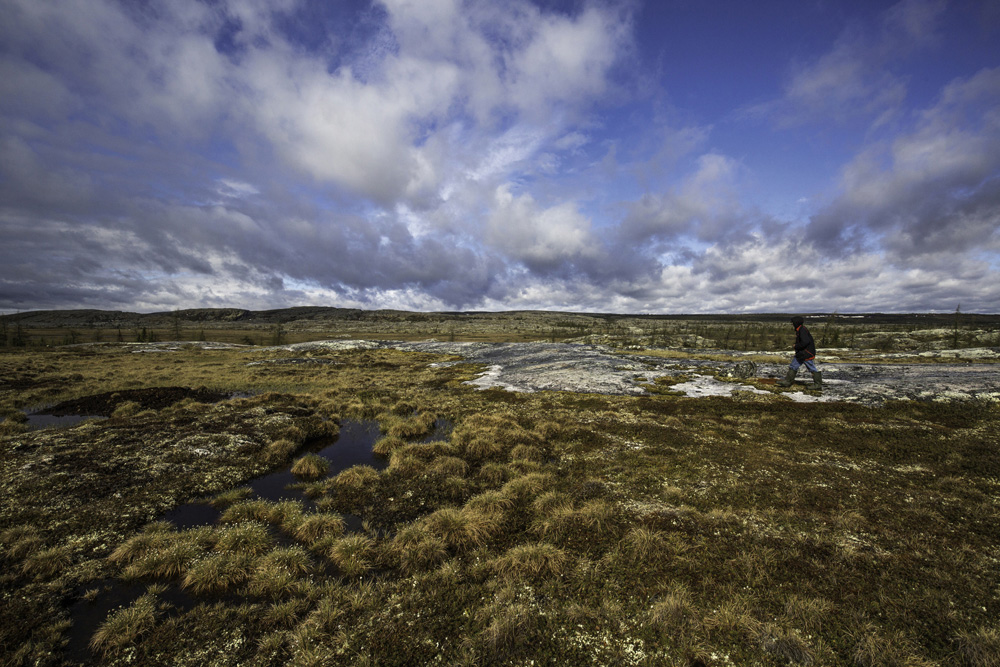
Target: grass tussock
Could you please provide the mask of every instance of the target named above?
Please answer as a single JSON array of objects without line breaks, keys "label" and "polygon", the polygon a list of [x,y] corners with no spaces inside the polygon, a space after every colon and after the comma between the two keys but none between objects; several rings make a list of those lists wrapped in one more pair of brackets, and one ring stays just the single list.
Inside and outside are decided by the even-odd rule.
[{"label": "grass tussock", "polygon": [[312,544],[323,538],[330,537],[337,537],[343,534],[346,525],[342,516],[335,513],[316,513],[305,516],[298,524],[293,533],[295,539],[308,544]]},{"label": "grass tussock", "polygon": [[391,436],[385,436],[378,439],[373,446],[373,453],[378,456],[387,458],[396,450],[406,445],[406,441],[402,438]]},{"label": "grass tussock", "polygon": [[494,513],[469,507],[459,508],[441,508],[420,520],[420,525],[431,534],[440,539],[452,549],[461,550],[482,546],[502,529],[502,522]]},{"label": "grass tussock", "polygon": [[210,503],[214,508],[221,510],[225,510],[234,504],[244,500],[253,493],[251,487],[240,487],[232,490],[225,491],[213,497]]},{"label": "grass tussock", "polygon": [[661,635],[670,636],[680,632],[686,624],[693,622],[696,618],[696,611],[692,603],[691,594],[684,585],[674,585],[669,591],[653,604],[649,612],[649,623],[658,630]]},{"label": "grass tussock", "polygon": [[34,551],[25,557],[22,566],[22,570],[25,575],[40,579],[50,579],[69,567],[73,561],[73,550],[71,545],[61,545],[54,547]]},{"label": "grass tussock", "polygon": [[[16,402],[58,400],[55,394],[139,388],[168,374],[191,386],[279,388],[272,394],[208,405],[192,401],[128,417],[5,438],[0,534],[6,593],[0,609],[0,640],[14,665],[71,662],[60,647],[75,630],[51,613],[53,591],[86,591],[79,606],[94,612],[110,592],[100,577],[111,570],[119,583],[154,582],[144,599],[107,617],[93,662],[188,664],[415,664],[800,665],[997,667],[998,643],[994,589],[998,513],[995,483],[1000,466],[997,406],[899,402],[885,408],[847,404],[715,399],[479,391],[461,384],[478,372],[468,364],[438,365],[441,356],[386,350],[325,350],[335,365],[246,364],[286,353],[251,349],[137,355],[100,349],[10,351],[0,356],[0,379],[17,390]],[[306,512],[302,501],[252,501],[239,487],[264,470],[268,451],[283,465],[297,457],[299,443],[321,431],[323,414],[347,414],[354,402],[391,429],[429,411],[455,419],[448,442],[428,445],[385,436],[393,466],[383,474],[370,469],[290,488],[307,491],[322,511]],[[222,522],[202,530],[181,530],[160,522],[139,530],[140,522],[188,499],[208,497],[223,513]],[[22,568],[53,545],[72,545],[71,558],[37,579]],[[176,582],[199,603],[191,608],[150,600]],[[366,524],[362,535],[346,535],[334,512],[358,514]],[[182,438],[211,447],[211,458],[170,446]],[[8,411],[19,408],[9,390],[0,400]]]},{"label": "grass tussock", "polygon": [[263,455],[266,462],[271,465],[277,465],[285,462],[300,448],[300,443],[294,440],[287,438],[278,438],[270,443],[266,448]]},{"label": "grass tussock", "polygon": [[536,518],[532,526],[534,531],[544,538],[553,540],[560,544],[571,544],[582,548],[591,543],[601,543],[615,538],[622,520],[617,509],[613,504],[601,499],[588,501],[577,509],[570,504],[555,505],[546,512]]},{"label": "grass tussock", "polygon": [[406,441],[428,436],[432,433],[437,419],[435,415],[427,412],[406,418],[391,414],[381,417],[379,421],[383,432],[390,436]]},{"label": "grass tussock", "polygon": [[326,551],[326,556],[331,563],[335,565],[342,574],[348,577],[358,577],[365,574],[373,567],[376,556],[375,541],[365,535],[348,535],[332,542]]},{"label": "grass tussock", "polygon": [[571,563],[571,559],[567,552],[551,544],[542,543],[519,545],[511,548],[493,562],[493,566],[496,572],[501,576],[508,579],[532,579],[558,577],[566,573]]},{"label": "grass tussock", "polygon": [[492,414],[479,413],[468,417],[455,427],[451,439],[460,449],[463,456],[472,461],[483,461],[508,457],[510,452],[520,445],[535,446],[539,443],[538,435],[524,428],[514,419],[514,415]]},{"label": "grass tussock", "polygon": [[44,542],[36,526],[20,525],[7,530],[0,534],[0,545],[6,558],[15,561],[21,561],[32,554],[42,549]]},{"label": "grass tussock", "polygon": [[412,525],[405,528],[395,535],[389,546],[389,557],[397,563],[400,570],[405,574],[409,575],[434,568],[442,563],[448,557],[448,546],[444,539],[430,533],[417,526]]},{"label": "grass tussock", "polygon": [[223,528],[219,533],[216,544],[217,551],[243,554],[251,556],[259,555],[271,549],[273,545],[273,539],[265,525],[257,523],[245,523]]},{"label": "grass tussock", "polygon": [[482,484],[491,487],[500,487],[512,477],[512,471],[506,464],[497,462],[490,462],[482,465],[476,474],[476,479]]},{"label": "grass tussock", "polygon": [[527,503],[532,501],[552,485],[552,477],[545,473],[531,473],[526,475],[515,477],[503,485],[501,492],[505,495],[509,497],[516,502],[520,502]]},{"label": "grass tussock", "polygon": [[310,453],[296,460],[291,468],[291,473],[299,478],[309,480],[314,480],[326,475],[329,469],[329,461],[322,457],[314,453]]},{"label": "grass tussock", "polygon": [[234,591],[238,587],[245,583],[253,571],[253,557],[248,554],[229,552],[211,554],[197,561],[188,569],[182,582],[182,587],[197,595],[206,595],[221,594]]},{"label": "grass tussock", "polygon": [[154,629],[157,618],[157,598],[150,594],[145,594],[139,598],[128,607],[120,609],[111,613],[94,634],[90,643],[91,648],[96,652],[107,656],[116,654],[135,643],[141,637],[149,633]]},{"label": "grass tussock", "polygon": [[452,476],[459,477],[464,477],[468,472],[468,465],[463,459],[453,456],[439,456],[433,460],[428,467],[428,471],[442,476],[450,477]]},{"label": "grass tussock", "polygon": [[205,549],[195,541],[187,539],[182,535],[177,535],[158,548],[149,550],[141,557],[137,559],[133,559],[123,571],[122,575],[127,579],[153,578],[160,579],[174,579],[184,574],[191,563],[204,554]]}]

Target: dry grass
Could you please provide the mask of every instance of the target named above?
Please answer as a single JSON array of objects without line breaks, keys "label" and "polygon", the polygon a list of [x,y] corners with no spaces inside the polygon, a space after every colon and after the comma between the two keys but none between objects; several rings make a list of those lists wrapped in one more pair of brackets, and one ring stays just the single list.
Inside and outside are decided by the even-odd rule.
[{"label": "dry grass", "polygon": [[452,549],[461,550],[482,546],[501,530],[502,525],[496,514],[467,507],[465,508],[442,508],[425,517],[420,521],[420,525],[431,534],[439,538]]},{"label": "dry grass", "polygon": [[69,544],[33,551],[26,556],[22,565],[22,570],[25,575],[40,579],[52,578],[70,566],[73,559],[73,549]]},{"label": "dry grass", "polygon": [[221,529],[217,537],[216,546],[217,551],[236,553],[252,556],[259,555],[269,550],[273,544],[273,540],[265,525],[257,523],[243,523]]},{"label": "dry grass", "polygon": [[139,638],[153,630],[157,619],[156,599],[153,595],[147,594],[139,598],[130,606],[111,613],[101,625],[93,637],[90,644],[94,651],[107,655],[118,653],[136,642]]},{"label": "dry grass", "polygon": [[329,469],[329,461],[316,454],[310,453],[296,460],[291,468],[292,474],[299,478],[309,480],[314,480],[326,475]]},{"label": "dry grass", "polygon": [[1000,667],[1000,630],[996,627],[981,627],[971,632],[963,632],[958,634],[955,641],[956,648],[963,665],[970,667]]},{"label": "dry grass", "polygon": [[567,570],[571,562],[569,555],[563,550],[551,544],[545,543],[537,543],[514,546],[494,561],[494,568],[500,576],[509,579],[530,579],[562,576]]},{"label": "dry grass", "polygon": [[342,535],[345,528],[345,522],[341,515],[333,513],[317,513],[305,516],[296,527],[293,534],[296,539],[310,545],[323,538]]},{"label": "dry grass", "polygon": [[374,560],[376,556],[375,543],[371,538],[361,535],[350,535],[334,540],[326,552],[326,556],[338,569],[346,577],[358,577],[368,572],[374,565]]},{"label": "dry grass", "polygon": [[247,554],[228,552],[211,554],[197,561],[188,569],[182,582],[182,586],[197,595],[209,595],[230,592],[245,582],[253,572],[253,557]]}]

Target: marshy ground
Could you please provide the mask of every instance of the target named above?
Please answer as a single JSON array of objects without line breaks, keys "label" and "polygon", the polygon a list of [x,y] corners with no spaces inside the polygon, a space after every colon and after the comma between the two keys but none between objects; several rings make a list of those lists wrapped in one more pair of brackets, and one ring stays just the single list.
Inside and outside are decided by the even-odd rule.
[{"label": "marshy ground", "polygon": [[[525,346],[517,381],[512,362],[446,344],[343,344],[275,348],[113,344],[18,350],[0,354],[0,559],[0,642],[3,664],[336,665],[921,665],[1000,665],[1000,434],[993,364],[950,361],[909,370],[911,365],[871,364],[880,349],[835,362],[899,374],[887,387],[921,370],[973,380],[961,389],[932,383],[920,391],[952,395],[889,394],[853,400],[834,383],[820,395],[804,386],[785,393],[753,377],[736,392],[695,398],[677,387],[705,376],[721,384],[737,357],[729,353],[622,349],[575,361],[561,352],[581,346]],[[373,421],[377,463],[334,467],[319,452],[336,451],[336,434]],[[33,430],[22,410],[40,407],[92,416],[72,425]],[[262,498],[252,481],[287,469],[289,496]],[[194,502],[211,509],[207,525],[169,523],[163,518]],[[602,387],[560,386],[552,378],[604,366]],[[762,379],[783,363],[762,353],[754,356]],[[788,399],[794,393],[837,400],[804,403]]]}]

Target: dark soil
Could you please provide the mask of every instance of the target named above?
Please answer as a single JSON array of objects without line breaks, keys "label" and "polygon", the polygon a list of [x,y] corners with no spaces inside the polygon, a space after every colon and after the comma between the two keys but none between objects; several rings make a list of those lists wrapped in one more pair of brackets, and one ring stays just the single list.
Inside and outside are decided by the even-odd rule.
[{"label": "dark soil", "polygon": [[65,401],[38,412],[58,416],[86,414],[109,417],[120,404],[126,402],[135,402],[144,409],[160,410],[188,398],[203,403],[213,403],[230,398],[229,394],[201,388],[194,389],[183,387],[157,387],[143,389],[125,390],[103,393]]}]

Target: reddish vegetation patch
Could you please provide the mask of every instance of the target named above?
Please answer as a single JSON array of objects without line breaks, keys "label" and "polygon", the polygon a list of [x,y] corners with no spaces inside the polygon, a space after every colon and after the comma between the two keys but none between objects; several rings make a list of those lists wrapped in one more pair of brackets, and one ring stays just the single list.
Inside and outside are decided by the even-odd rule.
[{"label": "reddish vegetation patch", "polygon": [[772,384],[776,384],[777,380],[776,378],[757,378],[757,382],[761,384],[765,384],[769,385]]},{"label": "reddish vegetation patch", "polygon": [[44,414],[59,416],[83,414],[89,415],[110,416],[119,404],[126,402],[135,402],[144,409],[160,410],[184,399],[190,398],[201,403],[214,403],[228,398],[230,394],[209,390],[204,388],[194,389],[183,387],[157,387],[155,388],[124,390],[97,394],[63,402],[45,410]]}]

